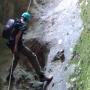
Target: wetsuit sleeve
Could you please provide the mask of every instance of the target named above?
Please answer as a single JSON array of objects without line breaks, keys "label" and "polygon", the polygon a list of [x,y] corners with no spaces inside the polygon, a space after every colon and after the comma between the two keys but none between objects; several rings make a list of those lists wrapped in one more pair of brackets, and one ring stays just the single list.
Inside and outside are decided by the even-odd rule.
[{"label": "wetsuit sleeve", "polygon": [[27,28],[26,24],[20,23],[21,22],[16,22],[15,25],[15,29],[23,32],[27,30]]},{"label": "wetsuit sleeve", "polygon": [[27,29],[26,25],[23,24],[18,26],[18,30],[22,31],[22,32],[27,30]]}]

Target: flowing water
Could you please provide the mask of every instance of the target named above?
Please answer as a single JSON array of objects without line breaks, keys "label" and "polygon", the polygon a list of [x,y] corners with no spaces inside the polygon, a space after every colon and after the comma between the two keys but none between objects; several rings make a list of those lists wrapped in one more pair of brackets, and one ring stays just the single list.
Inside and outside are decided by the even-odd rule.
[{"label": "flowing water", "polygon": [[[31,32],[26,36],[27,39],[34,38],[38,38],[44,42],[49,42],[50,44],[50,52],[48,56],[48,61],[46,67],[46,74],[50,74],[51,73],[54,77],[54,78],[51,84],[48,89],[49,90],[68,90],[66,89],[70,86],[69,85],[67,82],[69,77],[74,70],[74,65],[69,66],[68,63],[72,55],[73,49],[76,43],[79,39],[82,29],[83,31],[82,21],[80,15],[81,10],[80,9],[79,4],[79,0],[52,0],[48,1],[44,0],[44,2],[43,6],[40,4],[36,2],[35,3],[35,4],[37,8],[38,9],[33,9],[33,11],[35,10],[35,14],[39,19],[39,20],[35,25]],[[65,58],[66,58],[64,63],[60,63],[60,62],[53,63],[52,61],[54,57],[58,51],[62,50],[63,48],[65,51]],[[65,67],[68,67],[66,71],[65,68]],[[51,70],[53,72],[48,72]]]}]

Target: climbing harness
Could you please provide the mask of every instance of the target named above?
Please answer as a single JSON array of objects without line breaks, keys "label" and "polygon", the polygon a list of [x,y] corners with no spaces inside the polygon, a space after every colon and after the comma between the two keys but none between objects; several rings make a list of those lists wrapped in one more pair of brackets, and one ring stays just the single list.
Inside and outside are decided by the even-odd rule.
[{"label": "climbing harness", "polygon": [[29,0],[29,3],[27,9],[27,13],[29,11],[31,4],[31,0]]},{"label": "climbing harness", "polygon": [[14,55],[13,53],[13,57],[11,65],[10,73],[10,77],[9,81],[8,90],[10,90],[11,82],[11,78],[13,67],[14,59]]}]

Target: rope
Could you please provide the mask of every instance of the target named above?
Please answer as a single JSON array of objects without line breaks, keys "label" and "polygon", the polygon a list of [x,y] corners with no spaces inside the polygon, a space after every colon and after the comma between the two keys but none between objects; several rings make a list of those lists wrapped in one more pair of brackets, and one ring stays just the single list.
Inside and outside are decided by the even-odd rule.
[{"label": "rope", "polygon": [[8,90],[10,90],[11,82],[11,78],[13,67],[14,58],[14,54],[13,53],[13,57],[11,65],[10,76],[8,88]]},{"label": "rope", "polygon": [[31,4],[31,0],[29,0],[29,3],[27,9],[27,13],[29,11]]}]

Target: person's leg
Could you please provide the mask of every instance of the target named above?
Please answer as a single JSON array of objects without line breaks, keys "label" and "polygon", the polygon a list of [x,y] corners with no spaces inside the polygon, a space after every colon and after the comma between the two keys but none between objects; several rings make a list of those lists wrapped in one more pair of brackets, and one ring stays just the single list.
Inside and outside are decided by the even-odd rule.
[{"label": "person's leg", "polygon": [[36,55],[34,54],[36,53],[34,53],[27,47],[23,45],[20,50],[21,52],[22,53],[26,56],[28,57],[29,61],[30,62],[32,66],[35,70],[38,75],[42,73],[41,71],[41,67],[39,63]]},{"label": "person's leg", "polygon": [[53,77],[52,76],[46,77],[48,76],[45,76],[44,72],[41,71],[41,68],[36,55],[35,56],[35,52],[34,54],[30,49],[25,46],[22,46],[21,50],[20,51],[26,56],[27,56],[29,60],[32,65],[32,66],[35,70],[41,81],[51,81]]}]

